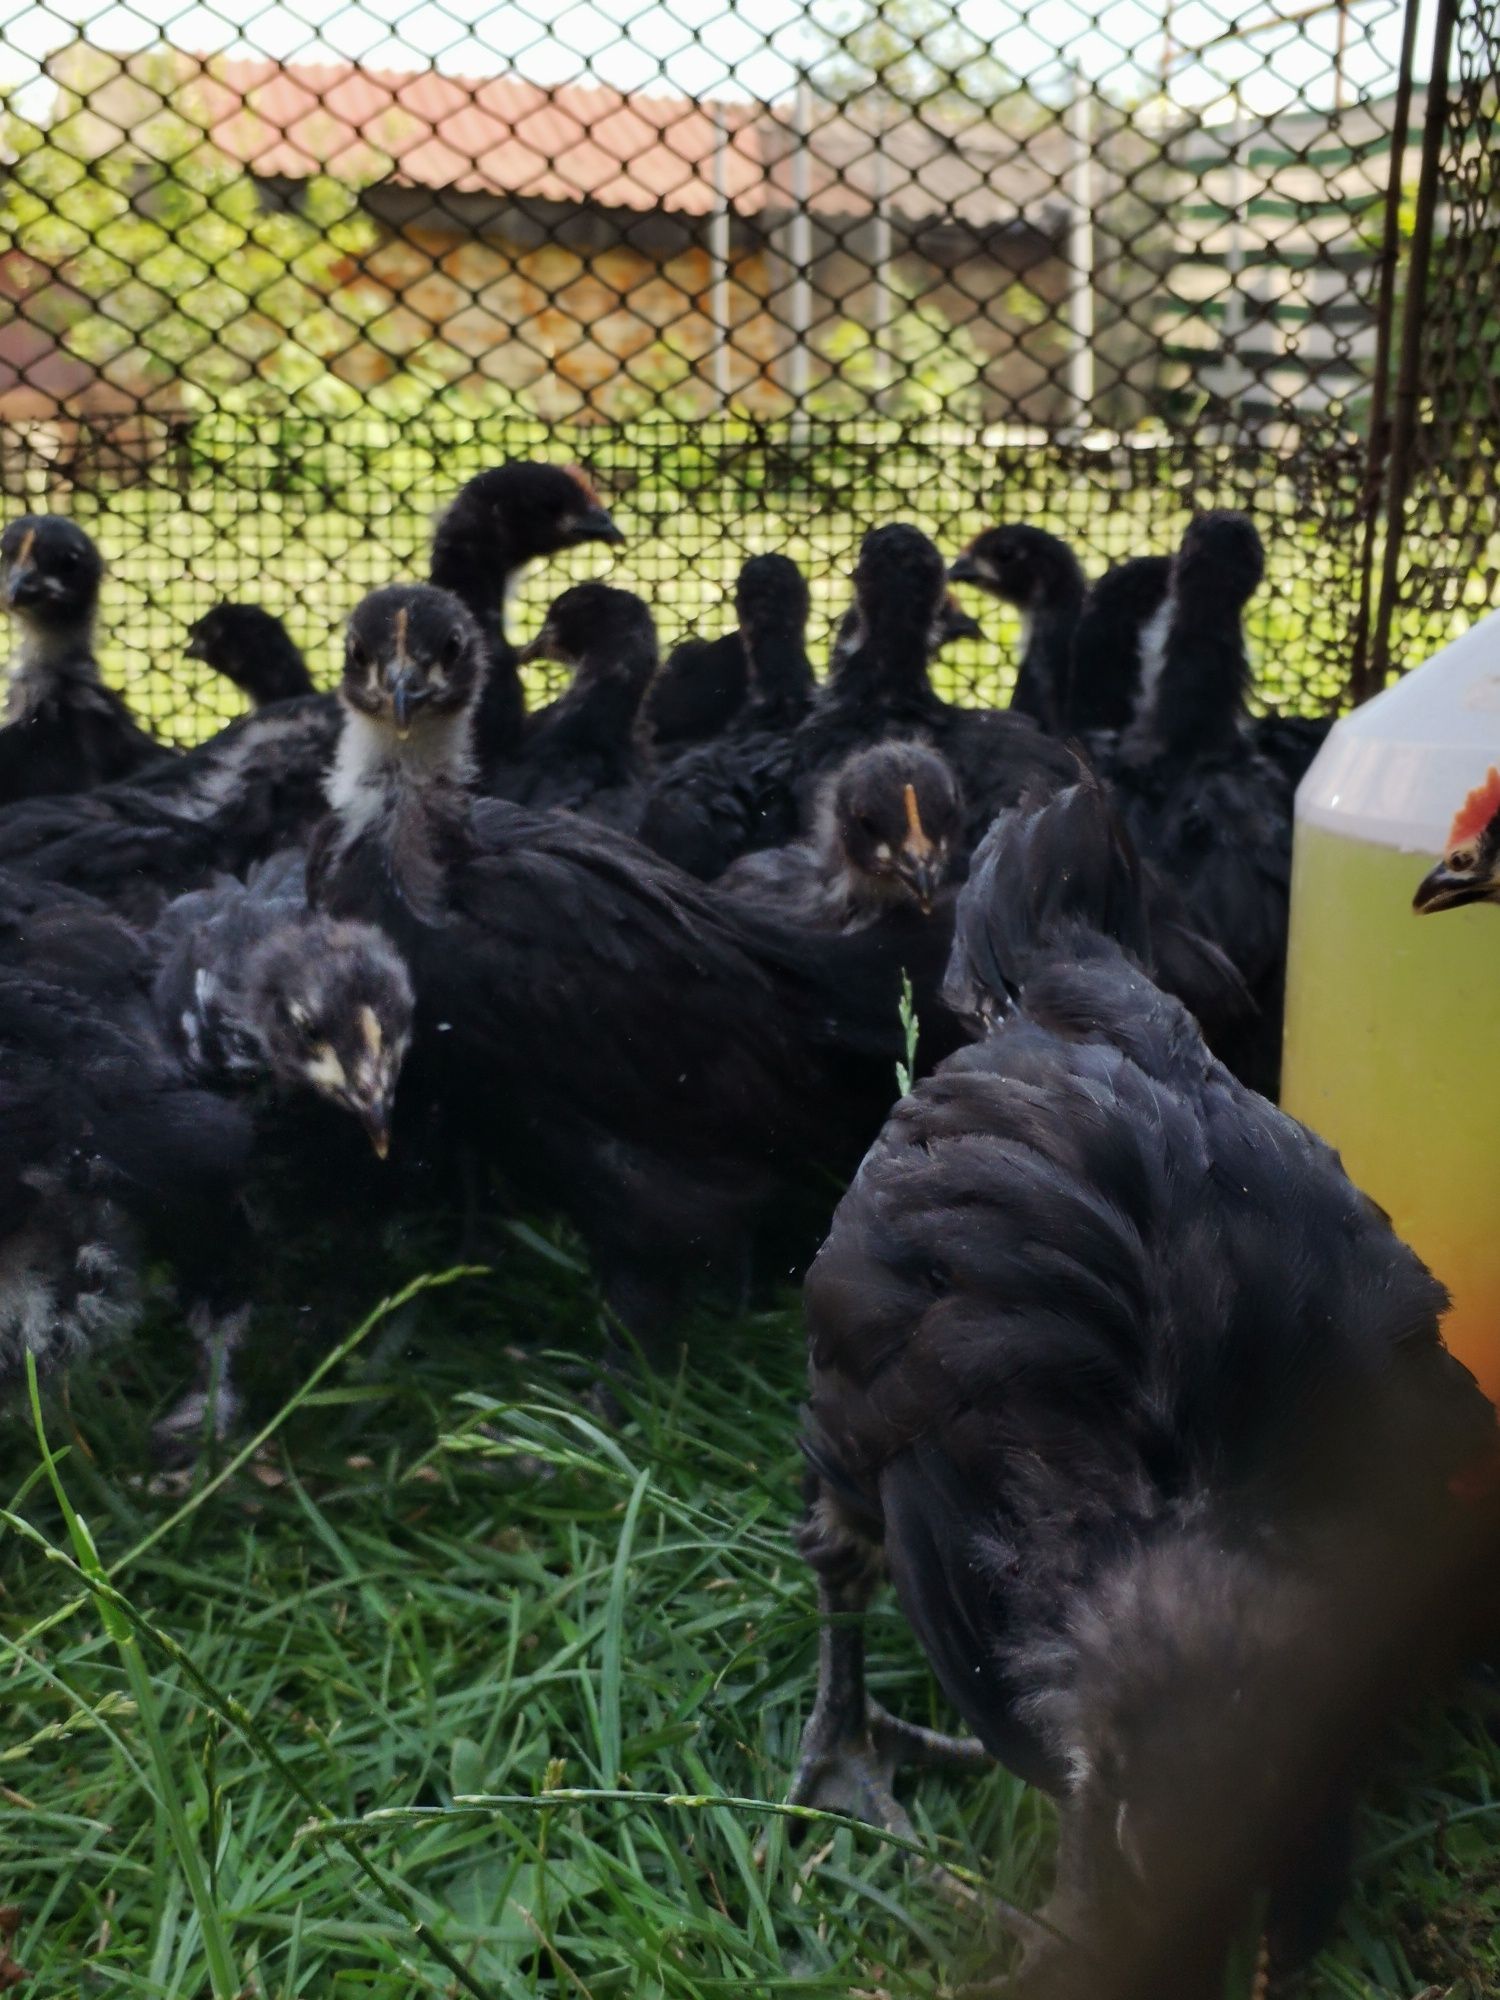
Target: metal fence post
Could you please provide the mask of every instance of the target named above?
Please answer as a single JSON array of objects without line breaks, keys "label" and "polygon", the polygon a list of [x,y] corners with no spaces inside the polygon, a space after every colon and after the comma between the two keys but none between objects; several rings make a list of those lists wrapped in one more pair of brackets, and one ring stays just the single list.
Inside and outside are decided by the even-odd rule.
[{"label": "metal fence post", "polygon": [[1394,399],[1386,491],[1383,562],[1367,680],[1368,692],[1380,689],[1390,666],[1391,637],[1399,586],[1401,555],[1421,387],[1424,325],[1438,189],[1439,162],[1448,115],[1449,60],[1457,14],[1457,0],[1438,0],[1415,216],[1407,269],[1407,286],[1400,361]]}]

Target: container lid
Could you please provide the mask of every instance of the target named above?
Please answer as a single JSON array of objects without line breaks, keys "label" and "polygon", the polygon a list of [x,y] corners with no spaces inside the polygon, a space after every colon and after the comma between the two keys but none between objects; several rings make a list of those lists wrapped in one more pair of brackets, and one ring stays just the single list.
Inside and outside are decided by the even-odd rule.
[{"label": "container lid", "polygon": [[1297,790],[1297,819],[1369,842],[1432,855],[1441,851],[1456,810],[1492,764],[1500,763],[1500,613],[1494,613],[1337,724]]}]

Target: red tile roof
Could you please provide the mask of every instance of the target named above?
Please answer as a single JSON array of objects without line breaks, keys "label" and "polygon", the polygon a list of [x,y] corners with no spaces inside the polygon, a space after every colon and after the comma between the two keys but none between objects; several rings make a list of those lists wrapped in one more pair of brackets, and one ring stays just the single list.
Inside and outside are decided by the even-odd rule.
[{"label": "red tile roof", "polygon": [[[711,108],[682,97],[621,94],[601,86],[542,87],[517,78],[465,79],[428,71],[409,73],[252,60],[208,59],[182,100],[203,116],[215,144],[258,176],[303,178],[317,171],[358,181],[389,179],[425,188],[521,195],[564,202],[586,200],[614,208],[707,213],[714,205],[715,122]],[[765,172],[742,105],[724,108],[731,135],[724,166],[729,199],[740,209],[754,209],[765,199]]]},{"label": "red tile roof", "polygon": [[[704,216],[715,208],[718,124],[728,133],[721,167],[730,204],[742,216],[790,207],[795,141],[790,103],[711,102],[667,94],[625,94],[600,84],[539,85],[517,77],[466,78],[437,73],[208,56],[159,49],[119,59],[122,90],[160,83],[164,59],[183,77],[175,99],[225,153],[258,176],[300,179],[319,172],[364,183],[381,180],[425,188]],[[910,222],[947,217],[983,229],[1025,222],[1053,228],[1069,143],[1059,127],[1019,141],[979,113],[960,127],[942,126],[910,113],[891,123],[874,100],[854,100],[841,109],[814,102],[807,151],[810,207],[825,216],[868,214],[879,197]],[[89,93],[90,110],[99,111],[116,85],[107,83]],[[122,98],[116,124],[130,123]]]}]

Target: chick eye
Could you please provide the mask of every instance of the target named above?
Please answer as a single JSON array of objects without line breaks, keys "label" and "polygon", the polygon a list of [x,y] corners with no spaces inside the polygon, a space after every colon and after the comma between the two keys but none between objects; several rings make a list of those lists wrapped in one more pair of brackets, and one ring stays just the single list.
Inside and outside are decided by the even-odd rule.
[{"label": "chick eye", "polygon": [[351,637],[347,643],[347,657],[350,667],[360,672],[368,671],[370,663],[369,655],[363,645],[357,638]]},{"label": "chick eye", "polygon": [[1447,856],[1445,865],[1450,871],[1464,872],[1472,868],[1477,860],[1477,847],[1471,844],[1454,848]]},{"label": "chick eye", "polygon": [[320,1038],[319,1030],[306,1011],[294,1003],[284,1000],[279,1003],[279,1010],[283,1024],[294,1038],[305,1046],[310,1047],[317,1043]]},{"label": "chick eye", "polygon": [[859,830],[872,839],[877,838],[880,830],[873,818],[867,815],[856,815],[856,824]]},{"label": "chick eye", "polygon": [[442,650],[441,661],[444,668],[450,668],[457,663],[462,651],[462,637],[456,630],[447,637]]}]

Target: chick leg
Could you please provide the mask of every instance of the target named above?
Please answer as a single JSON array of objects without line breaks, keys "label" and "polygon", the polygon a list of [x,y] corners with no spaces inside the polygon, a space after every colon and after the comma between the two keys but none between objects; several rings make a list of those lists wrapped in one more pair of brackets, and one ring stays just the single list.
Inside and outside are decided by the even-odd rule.
[{"label": "chick leg", "polygon": [[169,1466],[191,1465],[206,1436],[221,1442],[230,1432],[239,1415],[240,1399],[233,1379],[232,1358],[248,1331],[251,1310],[248,1305],[217,1315],[201,1301],[188,1316],[200,1353],[199,1380],[153,1428],[153,1442],[158,1460]]},{"label": "chick leg", "polygon": [[988,1768],[990,1757],[978,1740],[944,1735],[897,1718],[869,1698],[865,1680],[863,1616],[874,1587],[869,1572],[840,1582],[819,1578],[821,1626],[818,1688],[813,1710],[804,1730],[798,1766],[789,1794],[789,1803],[813,1806],[858,1817],[909,1838],[912,1823],[891,1789],[896,1770],[911,1766],[972,1772]]}]

